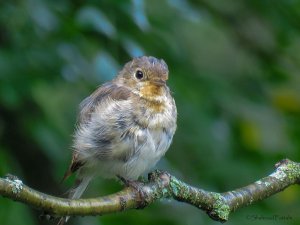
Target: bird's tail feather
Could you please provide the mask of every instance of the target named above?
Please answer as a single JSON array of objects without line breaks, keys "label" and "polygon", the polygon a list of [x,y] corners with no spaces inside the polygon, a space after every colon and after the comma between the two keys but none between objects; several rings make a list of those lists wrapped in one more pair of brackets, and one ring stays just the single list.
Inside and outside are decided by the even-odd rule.
[{"label": "bird's tail feather", "polygon": [[85,177],[77,180],[74,187],[69,190],[69,198],[72,199],[76,199],[80,198],[83,193],[86,189],[89,183],[92,178],[93,177]]},{"label": "bird's tail feather", "polygon": [[[69,198],[72,199],[79,199],[83,193],[86,189],[88,185],[92,178],[87,176],[80,179],[77,179],[74,187],[73,187],[68,191],[69,193]],[[62,225],[66,223],[69,220],[70,216],[65,216],[60,219],[58,224],[56,225]]]}]

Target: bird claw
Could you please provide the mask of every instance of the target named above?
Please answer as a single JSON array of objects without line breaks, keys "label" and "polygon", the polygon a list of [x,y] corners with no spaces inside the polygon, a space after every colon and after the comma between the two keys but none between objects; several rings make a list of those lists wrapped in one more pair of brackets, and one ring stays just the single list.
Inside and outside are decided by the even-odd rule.
[{"label": "bird claw", "polygon": [[117,176],[126,187],[133,187],[135,189],[139,189],[144,186],[144,183],[137,180],[135,180],[127,179],[121,176],[117,175]]},{"label": "bird claw", "polygon": [[145,207],[147,205],[145,200],[147,197],[144,191],[143,192],[144,183],[137,180],[133,180],[127,179],[121,176],[117,175],[117,176],[126,187],[130,187],[136,190],[139,194],[141,201],[139,202],[141,202],[138,208],[141,209]]}]

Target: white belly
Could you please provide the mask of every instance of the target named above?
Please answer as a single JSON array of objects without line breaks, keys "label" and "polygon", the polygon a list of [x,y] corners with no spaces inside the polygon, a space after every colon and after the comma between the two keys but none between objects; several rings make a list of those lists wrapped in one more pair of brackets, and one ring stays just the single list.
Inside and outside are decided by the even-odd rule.
[{"label": "white belly", "polygon": [[172,140],[168,136],[167,134],[161,130],[149,131],[147,133],[147,141],[140,148],[136,155],[131,158],[125,165],[126,176],[132,179],[137,179],[139,175],[143,174],[143,173],[148,171],[155,166],[155,165],[161,158],[166,152],[169,147]]},{"label": "white belly", "polygon": [[154,130],[150,131],[146,129],[138,131],[138,138],[146,140],[137,146],[136,151],[129,160],[125,162],[119,161],[108,161],[94,162],[97,164],[97,168],[95,172],[101,176],[109,178],[113,178],[117,175],[121,176],[127,179],[132,179],[134,180],[144,173],[148,171],[155,166],[155,165],[165,153],[169,147],[172,139],[168,134],[161,129]]}]

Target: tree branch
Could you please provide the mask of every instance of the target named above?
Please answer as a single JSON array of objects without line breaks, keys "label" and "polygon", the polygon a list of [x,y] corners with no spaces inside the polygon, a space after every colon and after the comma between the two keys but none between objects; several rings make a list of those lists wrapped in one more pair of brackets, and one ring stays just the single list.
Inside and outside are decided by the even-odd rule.
[{"label": "tree branch", "polygon": [[137,208],[142,208],[162,198],[172,198],[176,200],[190,204],[205,211],[213,219],[223,222],[227,221],[230,213],[240,208],[266,198],[277,193],[294,184],[300,184],[300,164],[286,159],[279,162],[275,165],[276,170],[268,176],[261,179],[247,186],[235,190],[222,193],[211,192],[193,187],[179,180],[175,177],[165,172],[155,171],[149,174],[149,182],[142,184],[138,190],[132,187],[126,187],[121,191],[111,195],[96,198],[72,200],[51,196],[37,191],[25,185],[17,177],[11,176],[4,178],[0,178],[0,195],[21,202],[55,216],[80,215],[80,216],[93,215],[102,215]]}]

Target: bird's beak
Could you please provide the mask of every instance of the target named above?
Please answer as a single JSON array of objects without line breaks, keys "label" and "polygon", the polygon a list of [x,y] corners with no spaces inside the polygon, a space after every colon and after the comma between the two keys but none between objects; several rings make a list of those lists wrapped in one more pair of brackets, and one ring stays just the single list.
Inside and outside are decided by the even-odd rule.
[{"label": "bird's beak", "polygon": [[164,86],[166,83],[166,81],[159,79],[157,80],[153,80],[152,83],[158,86]]}]

